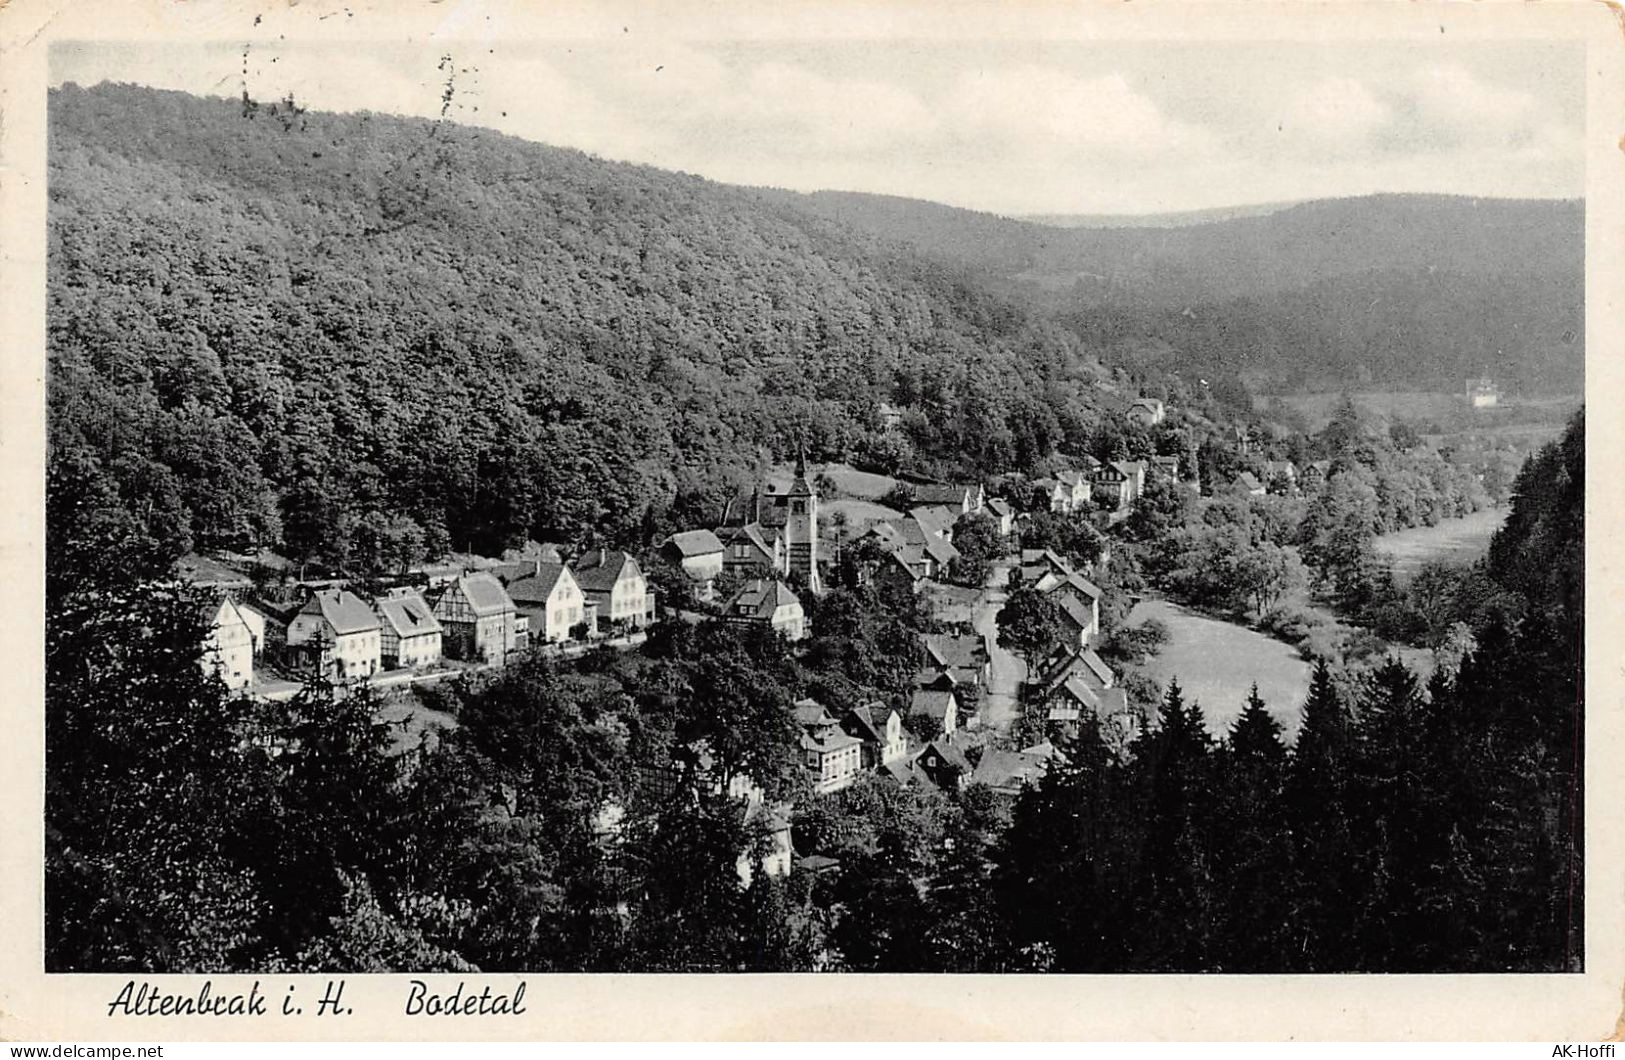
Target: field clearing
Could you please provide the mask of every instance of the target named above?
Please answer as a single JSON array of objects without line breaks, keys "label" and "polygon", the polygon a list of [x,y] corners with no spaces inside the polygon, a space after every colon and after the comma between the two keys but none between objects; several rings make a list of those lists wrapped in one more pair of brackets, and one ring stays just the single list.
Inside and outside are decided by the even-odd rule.
[{"label": "field clearing", "polygon": [[845,514],[849,533],[857,534],[870,524],[875,522],[900,518],[902,513],[880,504],[865,500],[843,498],[820,503],[819,509],[821,526],[832,526],[836,514]]},{"label": "field clearing", "polygon": [[[1349,394],[1361,414],[1387,420],[1422,421],[1448,421],[1467,412],[1462,394],[1442,392],[1408,392],[1368,391]],[[1342,398],[1341,392],[1327,392],[1254,397],[1255,409],[1266,410],[1273,401],[1278,401],[1303,415],[1313,431],[1325,427]]]},{"label": "field clearing", "polygon": [[1494,533],[1503,524],[1510,508],[1487,508],[1462,518],[1446,520],[1433,527],[1414,528],[1383,535],[1375,539],[1375,547],[1379,555],[1388,560],[1396,575],[1403,580],[1415,574],[1427,563],[1438,562],[1456,566],[1469,565],[1485,554]]},{"label": "field clearing", "polygon": [[1294,739],[1300,720],[1299,714],[1310,683],[1311,669],[1292,646],[1239,625],[1206,617],[1164,600],[1148,600],[1138,603],[1127,618],[1130,625],[1155,617],[1167,625],[1172,636],[1159,655],[1144,666],[1144,672],[1165,688],[1169,680],[1177,677],[1187,701],[1200,702],[1210,732],[1216,737],[1225,735],[1242,711],[1254,681],[1270,713],[1283,725],[1288,741]]},{"label": "field clearing", "polygon": [[[1374,420],[1436,424],[1449,435],[1474,434],[1517,436],[1524,435],[1560,434],[1569,416],[1584,402],[1580,395],[1503,396],[1497,408],[1478,412],[1468,408],[1462,393],[1425,391],[1361,391],[1348,393],[1363,416]],[[1342,399],[1342,391],[1254,396],[1254,408],[1265,413],[1275,401],[1303,415],[1312,431],[1323,428]]]},{"label": "field clearing", "polygon": [[[876,501],[883,497],[897,485],[897,479],[888,476],[860,471],[841,463],[809,464],[808,471],[810,479],[822,474],[827,475],[834,483],[839,497],[861,500]],[[767,482],[779,486],[788,486],[793,476],[793,463],[772,465],[767,474]]]}]

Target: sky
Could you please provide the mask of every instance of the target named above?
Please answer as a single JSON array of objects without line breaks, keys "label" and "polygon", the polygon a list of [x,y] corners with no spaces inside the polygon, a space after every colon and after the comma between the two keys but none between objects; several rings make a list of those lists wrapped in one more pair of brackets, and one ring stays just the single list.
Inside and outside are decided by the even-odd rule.
[{"label": "sky", "polygon": [[1506,197],[1576,198],[1584,192],[1584,55],[1581,45],[1536,41],[1270,42],[951,40],[662,41],[628,33],[625,37],[482,44],[257,42],[108,44],[56,43],[51,52],[51,83],[126,81],[205,94],[273,99],[289,94],[316,110],[400,112],[485,126],[524,138],[739,184],[897,194],[1008,215],[1161,213],[1385,192],[1427,192]]}]

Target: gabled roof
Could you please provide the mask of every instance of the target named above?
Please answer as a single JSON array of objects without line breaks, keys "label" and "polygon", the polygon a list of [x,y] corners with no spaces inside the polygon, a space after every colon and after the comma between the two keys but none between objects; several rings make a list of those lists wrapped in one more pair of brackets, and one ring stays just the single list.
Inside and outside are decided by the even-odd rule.
[{"label": "gabled roof", "polygon": [[1161,408],[1163,404],[1161,400],[1145,397],[1139,397],[1131,405],[1135,407],[1143,407],[1154,410]]},{"label": "gabled roof", "polygon": [[227,596],[214,596],[198,606],[198,616],[209,627],[242,624],[246,625],[238,605]]},{"label": "gabled roof", "polygon": [[458,579],[457,583],[470,608],[478,618],[514,610],[514,603],[495,575],[487,571],[466,574]]},{"label": "gabled roof", "polygon": [[1078,657],[1084,668],[1094,677],[1104,684],[1111,684],[1115,679],[1115,675],[1109,666],[1105,663],[1093,649],[1084,649]]},{"label": "gabled roof", "polygon": [[979,667],[989,660],[985,641],[980,634],[928,634],[923,638],[927,654],[943,666]]},{"label": "gabled roof", "polygon": [[560,581],[570,575],[567,567],[561,563],[536,563],[531,574],[517,578],[509,583],[507,590],[509,596],[515,604],[546,604]]},{"label": "gabled roof", "polygon": [[1038,780],[1047,772],[1048,762],[1044,757],[989,747],[983,753],[970,777],[970,781],[998,789],[1015,789]]},{"label": "gabled roof", "polygon": [[379,621],[370,608],[355,595],[347,590],[334,588],[314,591],[299,613],[319,615],[330,625],[338,636],[380,629]]},{"label": "gabled roof", "polygon": [[892,761],[884,762],[881,767],[881,775],[888,777],[901,786],[906,786],[913,781],[914,773],[908,760],[894,759]]},{"label": "gabled roof", "polygon": [[1059,751],[1050,740],[1046,740],[1032,746],[1021,749],[1020,753],[1024,755],[1033,756],[1047,760],[1053,759],[1065,762],[1067,757]]},{"label": "gabled roof", "polygon": [[[1100,600],[1103,596],[1103,591],[1096,585],[1081,575],[1065,569],[1064,577],[1055,580],[1053,584],[1046,588],[1044,592],[1054,592],[1064,589],[1072,590],[1076,594],[1091,600]],[[1068,593],[1064,595],[1073,595],[1073,593]]]},{"label": "gabled roof", "polygon": [[889,521],[878,521],[871,524],[862,537],[874,537],[887,551],[896,551],[906,547],[907,539],[902,530],[896,523]]},{"label": "gabled roof", "polygon": [[574,563],[573,573],[578,584],[583,590],[591,592],[610,592],[625,569],[629,567],[636,573],[636,562],[628,553],[618,550],[594,550],[584,554]]},{"label": "gabled roof", "polygon": [[920,548],[940,566],[946,566],[959,557],[959,550],[946,539],[933,537],[928,537],[920,544]]},{"label": "gabled roof", "polygon": [[986,507],[999,516],[1014,515],[1014,508],[1005,499],[996,497],[987,501]]},{"label": "gabled roof", "polygon": [[805,727],[825,727],[835,725],[837,720],[825,705],[812,698],[805,698],[794,703],[793,708],[797,723]]},{"label": "gabled roof", "polygon": [[749,617],[770,617],[778,608],[786,606],[801,606],[798,598],[790,588],[776,579],[752,579],[739,589],[724,607],[726,613]]},{"label": "gabled roof", "polygon": [[841,727],[849,734],[865,742],[886,743],[885,721],[874,716],[869,705],[849,709],[841,720]]},{"label": "gabled roof", "polygon": [[1093,626],[1094,618],[1090,608],[1086,605],[1076,596],[1069,592],[1060,596],[1058,601],[1062,612],[1077,625],[1079,629],[1086,630]]},{"label": "gabled roof", "polygon": [[916,673],[916,686],[922,689],[929,689],[941,691],[950,691],[960,683],[957,677],[950,668],[927,666]]},{"label": "gabled roof", "polygon": [[915,689],[911,698],[910,707],[910,715],[928,715],[940,721],[945,721],[949,707],[957,708],[957,702],[952,692],[933,688]]},{"label": "gabled roof", "polygon": [[916,762],[922,762],[934,753],[942,764],[956,769],[963,774],[971,774],[972,767],[961,749],[952,742],[939,738],[931,742],[913,757]]},{"label": "gabled roof", "polygon": [[1236,475],[1234,482],[1238,485],[1250,490],[1262,489],[1262,483],[1249,471],[1242,471]]},{"label": "gabled roof", "polygon": [[956,510],[939,506],[919,506],[909,510],[907,518],[914,521],[924,533],[944,538],[951,536],[953,527],[961,514]]},{"label": "gabled roof", "polygon": [[401,638],[442,632],[442,627],[420,594],[413,592],[408,594],[391,595],[379,599],[374,603],[379,615]]},{"label": "gabled roof", "polygon": [[668,544],[686,558],[714,554],[723,550],[722,542],[713,531],[706,529],[679,532],[668,538]]},{"label": "gabled roof", "polygon": [[768,531],[759,523],[751,523],[740,526],[722,527],[715,532],[720,542],[734,544],[742,540],[751,544],[767,559],[771,561],[774,557],[773,541],[779,536],[775,530],[769,538]]},{"label": "gabled roof", "polygon": [[913,496],[918,503],[928,505],[962,505],[968,496],[974,496],[974,487],[950,484],[926,483],[913,486]]},{"label": "gabled roof", "polygon": [[1039,699],[1051,695],[1066,681],[1076,677],[1084,681],[1087,686],[1098,691],[1115,682],[1115,676],[1108,665],[1091,649],[1076,649],[1054,654],[1041,671],[1037,683],[1040,689]]},{"label": "gabled roof", "polygon": [[819,730],[815,733],[804,731],[800,739],[800,746],[803,751],[815,751],[825,755],[861,745],[863,741],[836,728]]}]

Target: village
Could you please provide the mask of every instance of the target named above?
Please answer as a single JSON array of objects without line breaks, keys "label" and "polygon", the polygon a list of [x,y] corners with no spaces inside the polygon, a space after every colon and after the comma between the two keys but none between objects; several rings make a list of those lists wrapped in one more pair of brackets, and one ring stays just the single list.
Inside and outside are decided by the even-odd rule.
[{"label": "village", "polygon": [[[204,663],[232,693],[285,701],[316,680],[343,691],[365,685],[381,692],[402,753],[417,754],[450,719],[411,709],[411,688],[498,669],[533,651],[564,661],[595,649],[636,650],[657,620],[721,622],[770,630],[792,646],[809,636],[806,596],[822,596],[837,564],[834,546],[857,582],[921,598],[947,631],[920,635],[915,686],[905,702],[872,701],[841,711],[809,697],[783,704],[799,726],[799,764],[813,798],[843,791],[868,772],[896,785],[927,784],[953,795],[977,784],[1010,801],[1042,778],[1085,724],[1096,723],[1106,744],[1121,749],[1151,720],[1133,709],[1114,669],[1097,653],[1104,591],[1090,577],[1112,558],[1110,536],[1096,559],[1078,562],[1047,547],[1022,547],[1023,533],[1039,511],[1088,523],[1109,536],[1158,477],[1198,497],[1202,491],[1193,458],[1158,454],[1145,459],[1101,461],[1088,456],[1005,497],[990,496],[982,483],[899,482],[888,499],[909,501],[902,515],[832,521],[803,455],[787,481],[761,483],[739,513],[716,526],[672,533],[643,559],[682,572],[685,605],[662,599],[636,554],[597,548],[570,557],[560,545],[531,541],[498,557],[466,556],[413,570],[409,584],[366,587],[335,579],[291,581],[269,590],[217,560],[191,555],[181,565],[183,576],[215,594],[207,609]],[[747,823],[764,841],[763,871],[778,875],[798,864],[791,838],[792,803],[768,801],[750,775],[716,776],[706,747],[694,746],[674,774],[743,800]],[[1238,427],[1218,435],[1244,465],[1218,492],[1248,497],[1319,489],[1330,463],[1265,459],[1263,433]],[[1016,654],[1001,640],[999,609],[1019,587],[1053,600],[1061,633],[1045,645]],[[955,533],[974,521],[992,530],[998,544],[979,586],[949,585],[961,557]],[[1125,427],[1146,431],[1164,426],[1169,411],[1160,399],[1141,397],[1122,410]],[[596,826],[613,833],[625,809],[604,806]],[[1191,453],[1187,428],[1160,434]],[[817,870],[823,860],[814,853],[798,862]],[[742,854],[740,876],[748,881],[752,863]]]}]

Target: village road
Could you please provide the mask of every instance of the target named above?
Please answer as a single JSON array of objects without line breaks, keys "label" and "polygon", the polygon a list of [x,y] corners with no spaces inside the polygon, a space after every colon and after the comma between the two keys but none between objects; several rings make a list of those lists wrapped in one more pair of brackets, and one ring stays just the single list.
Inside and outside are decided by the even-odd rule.
[{"label": "village road", "polygon": [[1026,665],[1017,657],[998,645],[996,615],[1007,599],[1005,588],[1011,567],[1009,560],[996,562],[977,602],[973,621],[974,627],[985,639],[990,656],[990,672],[987,689],[983,694],[979,711],[982,725],[999,729],[1009,728],[1016,719],[1018,690],[1026,675]]}]

